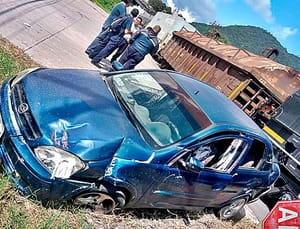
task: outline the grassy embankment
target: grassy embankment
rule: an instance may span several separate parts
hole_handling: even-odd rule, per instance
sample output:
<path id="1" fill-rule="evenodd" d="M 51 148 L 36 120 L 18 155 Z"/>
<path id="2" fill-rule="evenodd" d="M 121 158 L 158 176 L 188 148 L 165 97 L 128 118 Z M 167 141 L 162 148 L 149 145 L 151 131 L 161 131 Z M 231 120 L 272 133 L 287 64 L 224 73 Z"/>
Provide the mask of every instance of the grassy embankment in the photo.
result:
<path id="1" fill-rule="evenodd" d="M 120 2 L 120 0 L 93 0 L 91 1 L 95 3 L 99 6 L 104 10 L 107 12 L 110 12 L 114 5 Z"/>

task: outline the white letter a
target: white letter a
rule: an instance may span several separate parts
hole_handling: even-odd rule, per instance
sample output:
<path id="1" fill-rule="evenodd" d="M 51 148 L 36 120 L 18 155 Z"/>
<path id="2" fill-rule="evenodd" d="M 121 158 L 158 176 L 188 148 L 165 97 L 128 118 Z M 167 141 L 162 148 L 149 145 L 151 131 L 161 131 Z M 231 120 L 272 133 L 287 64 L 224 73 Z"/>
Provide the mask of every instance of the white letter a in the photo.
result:
<path id="1" fill-rule="evenodd" d="M 280 223 L 285 221 L 288 220 L 298 217 L 298 213 L 281 207 L 279 207 L 279 211 L 283 212 L 282 213 L 282 218 L 279 218 L 278 221 Z"/>

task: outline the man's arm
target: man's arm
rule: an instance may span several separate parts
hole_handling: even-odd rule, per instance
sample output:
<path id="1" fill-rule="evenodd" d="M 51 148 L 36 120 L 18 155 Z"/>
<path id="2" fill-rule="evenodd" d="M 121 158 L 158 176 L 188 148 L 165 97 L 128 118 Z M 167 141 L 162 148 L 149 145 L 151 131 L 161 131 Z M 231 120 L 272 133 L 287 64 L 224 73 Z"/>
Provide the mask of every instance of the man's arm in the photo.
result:
<path id="1" fill-rule="evenodd" d="M 138 31 L 134 33 L 129 41 L 129 44 L 132 44 L 134 41 L 140 34 L 143 30 L 139 30 L 141 31 Z"/>
<path id="2" fill-rule="evenodd" d="M 156 46 L 155 46 L 152 50 L 150 54 L 151 56 L 155 56 L 155 55 L 159 49 L 159 45 L 158 45 Z"/>
<path id="3" fill-rule="evenodd" d="M 157 38 L 155 41 L 155 44 L 157 45 L 155 45 L 150 53 L 151 56 L 155 56 L 155 55 L 159 49 L 159 42 Z"/>
<path id="4" fill-rule="evenodd" d="M 129 17 L 125 22 L 124 24 L 125 26 L 124 31 L 124 35 L 129 34 L 131 35 L 132 33 L 131 28 L 133 23 L 133 19 Z"/>

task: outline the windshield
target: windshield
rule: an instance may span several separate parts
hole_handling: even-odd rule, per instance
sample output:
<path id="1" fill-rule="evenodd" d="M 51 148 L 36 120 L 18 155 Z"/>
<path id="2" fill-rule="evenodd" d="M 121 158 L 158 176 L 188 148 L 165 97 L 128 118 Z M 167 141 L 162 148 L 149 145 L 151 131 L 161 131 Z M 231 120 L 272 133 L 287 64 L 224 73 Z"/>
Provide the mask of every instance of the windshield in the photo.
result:
<path id="1" fill-rule="evenodd" d="M 115 75 L 110 78 L 113 89 L 118 99 L 122 104 L 131 118 L 134 117 L 135 123 L 143 136 L 148 143 L 157 145 L 162 147 L 171 144 L 195 133 L 205 128 L 211 124 L 208 118 L 196 104 L 176 82 L 170 77 L 168 73 L 157 71 L 158 72 L 134 72 Z"/>

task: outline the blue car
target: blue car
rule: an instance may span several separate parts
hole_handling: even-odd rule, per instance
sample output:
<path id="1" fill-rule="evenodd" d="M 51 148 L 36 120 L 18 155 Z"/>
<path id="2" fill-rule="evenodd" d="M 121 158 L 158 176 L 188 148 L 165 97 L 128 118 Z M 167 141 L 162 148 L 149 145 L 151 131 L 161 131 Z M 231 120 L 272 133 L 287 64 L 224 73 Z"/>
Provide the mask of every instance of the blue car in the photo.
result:
<path id="1" fill-rule="evenodd" d="M 71 203 L 91 207 L 107 213 L 116 208 L 156 208 L 194 210 L 213 208 L 217 215 L 224 219 L 232 218 L 247 202 L 255 200 L 268 191 L 279 175 L 279 168 L 273 153 L 271 142 L 261 129 L 233 103 L 215 89 L 193 78 L 176 72 L 163 70 L 141 70 L 106 73 L 90 70 L 76 69 L 51 69 L 39 68 L 25 71 L 7 80 L 2 84 L 1 93 L 0 158 L 5 170 L 22 194 L 36 198 L 45 204 Z"/>

